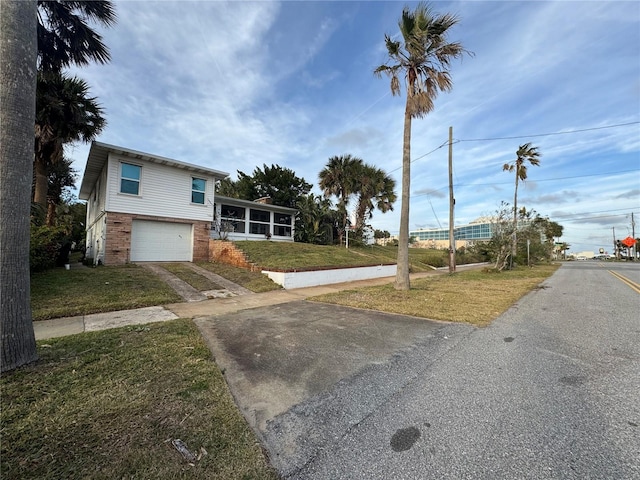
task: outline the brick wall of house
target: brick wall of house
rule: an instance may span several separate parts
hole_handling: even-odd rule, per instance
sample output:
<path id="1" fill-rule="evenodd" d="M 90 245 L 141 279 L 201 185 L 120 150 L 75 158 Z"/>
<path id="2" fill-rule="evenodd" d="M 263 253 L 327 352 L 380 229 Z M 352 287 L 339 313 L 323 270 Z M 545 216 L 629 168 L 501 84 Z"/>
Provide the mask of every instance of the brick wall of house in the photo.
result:
<path id="1" fill-rule="evenodd" d="M 192 222 L 194 226 L 193 239 L 193 261 L 208 261 L 209 259 L 210 222 L 202 222 L 194 221 Z"/>
<path id="2" fill-rule="evenodd" d="M 249 262 L 245 254 L 230 241 L 210 239 L 209 244 L 209 261 L 224 263 L 243 268 L 249 269 L 253 271 L 260 270 L 258 266 Z"/>
<path id="3" fill-rule="evenodd" d="M 209 253 L 210 223 L 202 221 L 192 221 L 181 219 L 140 215 L 116 213 L 109 212 L 106 216 L 106 228 L 105 257 L 104 261 L 105 265 L 115 265 L 128 263 L 130 259 L 132 220 L 147 220 L 164 222 L 193 224 L 194 228 L 193 237 L 193 261 L 207 261 L 209 258 Z"/>
<path id="4" fill-rule="evenodd" d="M 105 246 L 104 265 L 117 265 L 124 264 L 129 262 L 129 257 L 131 241 L 132 215 L 116 213 L 107 213 L 106 218 L 106 231 Z"/>

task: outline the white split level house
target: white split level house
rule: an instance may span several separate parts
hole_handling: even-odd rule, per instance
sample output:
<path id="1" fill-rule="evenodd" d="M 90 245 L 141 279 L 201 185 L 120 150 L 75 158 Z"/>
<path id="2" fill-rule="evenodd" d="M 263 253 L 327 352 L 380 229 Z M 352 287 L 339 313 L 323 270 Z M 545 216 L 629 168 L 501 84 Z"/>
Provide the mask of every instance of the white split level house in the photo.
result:
<path id="1" fill-rule="evenodd" d="M 78 198 L 87 201 L 86 234 L 86 256 L 96 264 L 112 265 L 146 261 L 205 261 L 209 259 L 209 240 L 223 237 L 233 240 L 262 240 L 293 241 L 294 236 L 295 209 L 225 197 L 215 198 L 215 183 L 227 177 L 228 173 L 151 154 L 93 141 L 91 146 Z"/>

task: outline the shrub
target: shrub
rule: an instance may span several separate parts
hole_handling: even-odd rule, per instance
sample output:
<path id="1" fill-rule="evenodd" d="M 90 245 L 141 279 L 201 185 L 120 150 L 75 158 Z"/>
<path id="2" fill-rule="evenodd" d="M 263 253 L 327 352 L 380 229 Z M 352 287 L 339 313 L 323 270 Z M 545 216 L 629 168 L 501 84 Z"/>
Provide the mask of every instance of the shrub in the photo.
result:
<path id="1" fill-rule="evenodd" d="M 30 270 L 33 272 L 43 271 L 55 267 L 62 247 L 66 239 L 66 229 L 62 227 L 50 227 L 43 225 L 31 225 L 30 247 Z"/>

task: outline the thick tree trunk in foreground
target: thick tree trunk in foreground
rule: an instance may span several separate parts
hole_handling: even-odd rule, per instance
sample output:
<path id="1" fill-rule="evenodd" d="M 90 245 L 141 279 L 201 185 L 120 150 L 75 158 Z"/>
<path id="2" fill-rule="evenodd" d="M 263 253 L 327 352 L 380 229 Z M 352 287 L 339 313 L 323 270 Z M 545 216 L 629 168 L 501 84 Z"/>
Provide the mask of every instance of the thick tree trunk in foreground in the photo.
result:
<path id="1" fill-rule="evenodd" d="M 397 264 L 397 271 L 395 285 L 395 290 L 410 290 L 410 285 L 408 250 L 409 234 L 409 212 L 410 190 L 410 171 L 411 163 L 410 152 L 411 130 L 411 116 L 408 103 L 405 111 L 403 145 L 402 193 L 401 196 L 401 208 Z M 409 98 L 407 98 L 407 103 L 409 102 Z"/>
<path id="2" fill-rule="evenodd" d="M 30 228 L 30 208 L 32 177 L 35 107 L 37 38 L 37 6 L 35 0 L 1 0 L 0 5 L 0 54 L 2 65 L 0 72 L 0 304 L 1 372 L 11 370 L 37 359 L 37 354 L 30 305 L 29 248 Z"/>

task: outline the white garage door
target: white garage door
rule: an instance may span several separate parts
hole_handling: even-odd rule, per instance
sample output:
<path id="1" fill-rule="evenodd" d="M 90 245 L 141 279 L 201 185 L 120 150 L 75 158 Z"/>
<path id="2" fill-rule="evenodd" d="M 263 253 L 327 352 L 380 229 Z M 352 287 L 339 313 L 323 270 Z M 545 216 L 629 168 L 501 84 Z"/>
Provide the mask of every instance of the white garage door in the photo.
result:
<path id="1" fill-rule="evenodd" d="M 131 236 L 131 252 L 130 257 L 131 261 L 192 261 L 192 224 L 187 224 L 137 220 L 133 220 Z"/>

